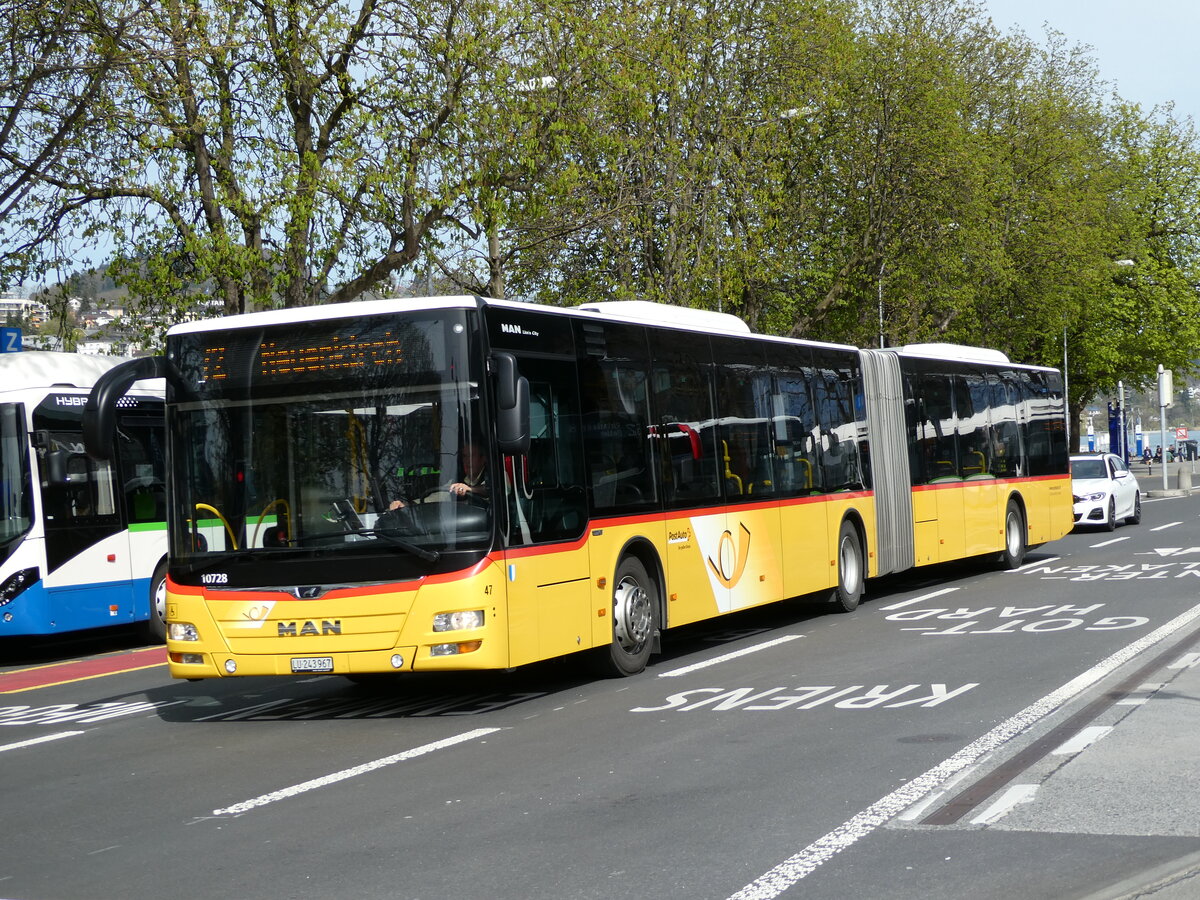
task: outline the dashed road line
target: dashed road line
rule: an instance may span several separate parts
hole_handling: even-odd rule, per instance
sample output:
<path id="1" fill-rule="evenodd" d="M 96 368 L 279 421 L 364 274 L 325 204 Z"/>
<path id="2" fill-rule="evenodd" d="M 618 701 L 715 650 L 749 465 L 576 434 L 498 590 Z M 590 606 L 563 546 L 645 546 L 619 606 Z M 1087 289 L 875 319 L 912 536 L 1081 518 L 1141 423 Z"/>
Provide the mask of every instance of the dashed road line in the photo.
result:
<path id="1" fill-rule="evenodd" d="M 314 779 L 211 812 L 213 816 L 238 816 L 257 808 L 313 790 L 324 787 L 395 764 L 500 732 L 501 728 L 481 728 L 427 744 L 390 756 Z"/>
<path id="2" fill-rule="evenodd" d="M 970 820 L 971 824 L 978 825 L 990 824 L 1000 819 L 1016 806 L 1033 800 L 1038 789 L 1038 784 L 1018 784 L 1010 787 L 995 801 L 979 814 Z"/>
<path id="3" fill-rule="evenodd" d="M 917 597 L 879 608 L 882 611 L 891 611 L 903 608 L 927 600 L 959 590 L 959 587 L 949 587 Z"/>
<path id="4" fill-rule="evenodd" d="M 5 745 L 0 745 L 0 752 L 25 748 L 53 741 L 76 736 L 84 734 L 86 732 L 76 730 L 41 736 L 23 741 Z"/>
<path id="5" fill-rule="evenodd" d="M 723 663 L 727 661 L 774 647 L 803 637 L 803 635 L 795 634 L 790 634 L 759 644 L 748 647 L 707 660 L 665 672 L 658 673 L 658 677 L 676 677 Z"/>
<path id="6" fill-rule="evenodd" d="M 1074 755 L 1079 753 L 1108 734 L 1113 730 L 1113 726 L 1091 726 L 1081 730 L 1073 737 L 1052 751 L 1052 755 Z"/>
<path id="7" fill-rule="evenodd" d="M 1026 563 L 1018 568 L 1007 570 L 1001 574 L 1008 575 L 1019 574 L 1028 569 L 1047 565 L 1053 562 L 1059 561 L 1063 557 L 1057 556 L 1054 556 Z"/>

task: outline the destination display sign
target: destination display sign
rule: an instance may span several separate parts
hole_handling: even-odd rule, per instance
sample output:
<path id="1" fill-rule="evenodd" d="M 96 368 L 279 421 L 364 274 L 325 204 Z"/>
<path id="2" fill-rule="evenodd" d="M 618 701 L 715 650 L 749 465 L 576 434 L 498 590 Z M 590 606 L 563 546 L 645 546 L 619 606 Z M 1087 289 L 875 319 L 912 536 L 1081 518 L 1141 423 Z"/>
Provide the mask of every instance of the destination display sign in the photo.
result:
<path id="1" fill-rule="evenodd" d="M 359 373 L 373 368 L 402 365 L 405 359 L 405 346 L 397 333 L 387 330 L 380 333 L 326 335 L 315 340 L 275 339 L 260 341 L 252 351 L 257 358 L 256 373 L 262 379 L 292 378 L 315 375 Z M 238 368 L 236 361 L 252 348 L 232 347 L 224 342 L 202 348 L 201 374 L 204 381 L 220 381 L 230 377 L 230 373 Z"/>
<path id="2" fill-rule="evenodd" d="M 440 315 L 390 316 L 275 325 L 257 329 L 241 328 L 169 337 L 168 354 L 189 390 L 235 396 L 251 390 L 349 380 L 362 385 L 445 372 L 450 360 L 465 351 L 464 327 L 442 311 Z"/>

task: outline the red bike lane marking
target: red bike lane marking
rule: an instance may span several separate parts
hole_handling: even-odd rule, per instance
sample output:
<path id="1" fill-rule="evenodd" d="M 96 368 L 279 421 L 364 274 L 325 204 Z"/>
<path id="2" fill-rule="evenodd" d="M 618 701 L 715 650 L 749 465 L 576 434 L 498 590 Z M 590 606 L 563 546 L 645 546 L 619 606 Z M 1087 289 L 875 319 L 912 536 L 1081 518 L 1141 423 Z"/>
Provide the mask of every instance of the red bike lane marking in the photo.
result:
<path id="1" fill-rule="evenodd" d="M 71 661 L 0 673 L 0 694 L 13 693 L 121 673 L 158 667 L 167 664 L 166 647 L 153 647 L 115 655 Z"/>

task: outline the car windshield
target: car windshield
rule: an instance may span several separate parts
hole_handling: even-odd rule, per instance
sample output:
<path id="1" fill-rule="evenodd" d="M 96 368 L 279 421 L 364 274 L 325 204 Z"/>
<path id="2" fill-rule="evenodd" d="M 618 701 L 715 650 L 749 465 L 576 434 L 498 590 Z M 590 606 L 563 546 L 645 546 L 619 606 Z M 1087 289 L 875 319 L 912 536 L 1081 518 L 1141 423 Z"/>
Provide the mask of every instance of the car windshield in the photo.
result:
<path id="1" fill-rule="evenodd" d="M 1103 459 L 1094 458 L 1090 459 L 1079 459 L 1071 461 L 1071 470 L 1073 478 L 1084 479 L 1102 479 L 1107 478 L 1107 469 Z"/>
<path id="2" fill-rule="evenodd" d="M 179 402 L 171 406 L 173 503 L 172 554 L 183 569 L 245 563 L 239 583 L 290 583 L 294 576 L 261 571 L 261 563 L 326 560 L 360 558 L 355 578 L 364 577 L 361 558 L 407 559 L 411 565 L 434 563 L 445 551 L 485 548 L 491 535 L 492 512 L 483 489 L 461 498 L 447 490 L 462 474 L 464 447 L 487 448 L 480 432 L 479 359 L 466 336 L 464 309 L 378 324 L 308 324 L 246 335 L 222 334 L 219 358 L 213 351 L 214 336 L 205 334 L 177 344 L 175 358 L 182 376 L 172 394 Z M 372 346 L 394 343 L 384 359 Z M 485 451 L 472 470 L 488 466 Z"/>

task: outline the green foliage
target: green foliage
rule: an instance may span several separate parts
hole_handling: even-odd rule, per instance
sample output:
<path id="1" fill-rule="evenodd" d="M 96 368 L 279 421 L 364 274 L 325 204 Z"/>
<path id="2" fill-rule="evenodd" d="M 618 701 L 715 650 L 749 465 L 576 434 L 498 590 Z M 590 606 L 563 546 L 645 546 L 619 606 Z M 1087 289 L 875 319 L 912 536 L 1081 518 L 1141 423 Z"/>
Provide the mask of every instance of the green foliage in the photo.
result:
<path id="1" fill-rule="evenodd" d="M 72 256 L 76 237 L 86 239 L 92 234 L 87 217 L 81 213 L 77 199 L 64 192 L 56 177 L 76 165 L 81 137 L 103 115 L 102 92 L 116 62 L 111 44 L 105 40 L 102 8 L 87 0 L 14 0 L 6 5 L 0 24 L 0 164 L 0 288 L 17 280 L 37 278 Z"/>

